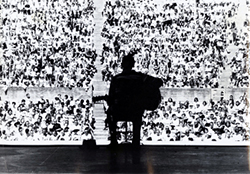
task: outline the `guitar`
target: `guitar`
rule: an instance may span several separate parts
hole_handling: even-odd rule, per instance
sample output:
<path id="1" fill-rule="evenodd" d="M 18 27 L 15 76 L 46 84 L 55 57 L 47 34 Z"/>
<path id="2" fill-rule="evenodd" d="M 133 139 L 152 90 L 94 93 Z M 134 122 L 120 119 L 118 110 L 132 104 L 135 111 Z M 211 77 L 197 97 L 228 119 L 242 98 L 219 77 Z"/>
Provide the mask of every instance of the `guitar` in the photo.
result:
<path id="1" fill-rule="evenodd" d="M 107 95 L 97 96 L 93 96 L 92 99 L 93 103 L 96 103 L 103 100 L 106 101 L 107 101 L 109 96 L 106 94 Z"/>

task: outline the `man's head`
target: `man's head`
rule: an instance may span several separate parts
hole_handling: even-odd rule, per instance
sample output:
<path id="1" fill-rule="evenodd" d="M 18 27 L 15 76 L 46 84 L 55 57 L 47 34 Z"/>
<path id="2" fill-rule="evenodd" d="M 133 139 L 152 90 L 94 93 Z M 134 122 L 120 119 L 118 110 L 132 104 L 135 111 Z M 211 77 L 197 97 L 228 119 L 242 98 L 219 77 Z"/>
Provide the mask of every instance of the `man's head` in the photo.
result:
<path id="1" fill-rule="evenodd" d="M 124 56 L 121 64 L 123 70 L 124 69 L 132 69 L 134 66 L 135 61 L 134 58 L 134 54 L 129 53 L 128 55 Z"/>

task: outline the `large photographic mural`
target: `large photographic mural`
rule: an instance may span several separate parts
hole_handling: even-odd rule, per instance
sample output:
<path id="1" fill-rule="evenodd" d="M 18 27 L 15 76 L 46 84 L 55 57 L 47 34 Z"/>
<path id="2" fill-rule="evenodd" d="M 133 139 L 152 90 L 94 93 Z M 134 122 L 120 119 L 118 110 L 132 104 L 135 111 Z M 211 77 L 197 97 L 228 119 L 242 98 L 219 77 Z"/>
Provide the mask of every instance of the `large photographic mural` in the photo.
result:
<path id="1" fill-rule="evenodd" d="M 103 130 L 104 123 L 97 124 L 93 112 L 95 108 L 92 102 L 93 91 L 99 86 L 108 86 L 112 77 L 121 71 L 120 65 L 122 57 L 132 51 L 137 51 L 135 70 L 163 79 L 164 83 L 162 90 L 162 102 L 157 110 L 144 112 L 142 125 L 141 136 L 143 144 L 221 144 L 225 145 L 249 143 L 249 63 L 249 8 L 250 4 L 248 0 L 238 1 L 221 0 L 217 1 L 189 0 L 178 1 L 170 0 L 135 0 L 131 1 L 123 0 L 106 1 L 99 3 L 95 0 L 73 0 L 69 1 L 61 0 L 20 0 L 16 1 L 2 0 L 1 4 L 0 75 L 0 140 L 8 144 L 81 144 L 84 139 L 98 138 L 95 134 L 96 129 L 106 131 L 106 136 L 102 141 L 109 143 L 107 130 Z M 101 27 L 96 24 L 101 18 L 103 22 Z M 94 15 L 97 10 L 101 11 L 100 15 Z M 123 129 L 123 124 L 119 124 L 119 129 Z M 96 33 L 97 27 L 99 27 L 100 33 Z M 94 38 L 101 38 L 97 42 Z"/>

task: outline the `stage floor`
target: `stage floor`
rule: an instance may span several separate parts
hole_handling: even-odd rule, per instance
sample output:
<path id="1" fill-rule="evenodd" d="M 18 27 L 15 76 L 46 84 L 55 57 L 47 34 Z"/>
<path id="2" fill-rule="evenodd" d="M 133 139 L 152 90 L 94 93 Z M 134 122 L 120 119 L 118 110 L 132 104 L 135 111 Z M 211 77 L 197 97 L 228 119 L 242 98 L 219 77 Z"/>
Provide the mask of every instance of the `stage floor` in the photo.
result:
<path id="1" fill-rule="evenodd" d="M 49 147 L 10 147 L 2 146 L 0 149 L 0 173 L 147 173 L 151 174 L 160 173 L 172 173 L 170 174 L 179 173 L 195 173 L 199 174 L 206 173 L 235 173 L 239 174 L 246 173 L 250 173 L 249 168 L 249 151 L 248 147 L 220 147 L 210 146 L 206 147 L 196 146 L 142 146 L 140 150 L 133 150 L 123 146 L 117 150 L 108 149 L 107 146 L 99 146 L 95 149 L 81 149 L 77 146 L 69 146 L 65 147 L 61 146 Z"/>

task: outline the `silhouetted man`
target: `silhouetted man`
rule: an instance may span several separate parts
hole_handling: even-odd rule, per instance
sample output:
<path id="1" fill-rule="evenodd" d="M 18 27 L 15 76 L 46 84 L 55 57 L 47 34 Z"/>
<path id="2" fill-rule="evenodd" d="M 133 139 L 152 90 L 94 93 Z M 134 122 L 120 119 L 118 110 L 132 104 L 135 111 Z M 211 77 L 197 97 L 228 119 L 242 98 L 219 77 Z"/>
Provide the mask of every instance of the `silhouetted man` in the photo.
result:
<path id="1" fill-rule="evenodd" d="M 138 147 L 140 144 L 140 132 L 142 121 L 142 116 L 145 109 L 149 109 L 145 105 L 147 99 L 147 95 L 145 95 L 146 90 L 145 89 L 145 84 L 149 82 L 149 84 L 153 84 L 154 87 L 159 89 L 159 88 L 163 83 L 161 79 L 152 77 L 142 73 L 132 70 L 135 62 L 134 59 L 133 54 L 129 54 L 124 57 L 121 64 L 123 71 L 119 74 L 113 77 L 110 85 L 108 101 L 107 100 L 109 107 L 108 112 L 109 122 L 109 126 L 111 137 L 111 145 L 117 145 L 116 132 L 117 121 L 132 121 L 133 125 L 133 139 L 132 144 Z"/>

